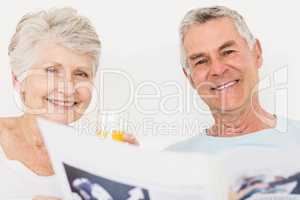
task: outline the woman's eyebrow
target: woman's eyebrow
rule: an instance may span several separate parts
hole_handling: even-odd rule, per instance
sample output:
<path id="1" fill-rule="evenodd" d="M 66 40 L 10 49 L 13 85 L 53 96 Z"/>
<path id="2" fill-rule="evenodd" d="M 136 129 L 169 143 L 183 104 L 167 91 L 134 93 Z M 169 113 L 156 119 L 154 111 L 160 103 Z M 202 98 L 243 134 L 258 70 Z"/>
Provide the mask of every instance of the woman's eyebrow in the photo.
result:
<path id="1" fill-rule="evenodd" d="M 79 70 L 84 71 L 92 72 L 92 69 L 89 67 L 87 67 L 79 66 L 75 68 L 75 70 Z"/>

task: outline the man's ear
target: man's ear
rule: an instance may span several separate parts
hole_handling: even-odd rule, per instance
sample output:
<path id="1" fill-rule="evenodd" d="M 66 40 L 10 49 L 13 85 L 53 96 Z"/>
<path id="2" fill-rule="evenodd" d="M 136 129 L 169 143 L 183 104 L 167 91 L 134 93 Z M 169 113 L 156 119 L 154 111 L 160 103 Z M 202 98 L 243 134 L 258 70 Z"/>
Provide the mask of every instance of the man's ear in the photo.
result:
<path id="1" fill-rule="evenodd" d="M 257 68 L 260 68 L 261 67 L 263 62 L 262 51 L 261 45 L 259 40 L 257 39 L 256 38 L 255 43 L 253 47 L 253 54 Z"/>
<path id="2" fill-rule="evenodd" d="M 189 81 L 192 87 L 195 89 L 195 85 L 191 77 L 190 73 L 189 73 L 187 68 L 183 67 L 182 69 L 186 77 Z"/>
<path id="3" fill-rule="evenodd" d="M 11 73 L 12 77 L 12 80 L 14 89 L 19 90 L 20 90 L 21 84 L 17 77 L 14 73 L 14 72 Z"/>

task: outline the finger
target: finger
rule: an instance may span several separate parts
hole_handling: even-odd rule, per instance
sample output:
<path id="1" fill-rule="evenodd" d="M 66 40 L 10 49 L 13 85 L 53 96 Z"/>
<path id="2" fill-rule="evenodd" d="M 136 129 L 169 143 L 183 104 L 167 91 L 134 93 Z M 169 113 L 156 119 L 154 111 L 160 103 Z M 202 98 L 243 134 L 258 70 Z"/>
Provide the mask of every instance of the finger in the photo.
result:
<path id="1" fill-rule="evenodd" d="M 123 141 L 124 142 L 134 145 L 137 145 L 138 147 L 139 144 L 138 140 L 132 135 L 128 134 L 124 134 Z"/>

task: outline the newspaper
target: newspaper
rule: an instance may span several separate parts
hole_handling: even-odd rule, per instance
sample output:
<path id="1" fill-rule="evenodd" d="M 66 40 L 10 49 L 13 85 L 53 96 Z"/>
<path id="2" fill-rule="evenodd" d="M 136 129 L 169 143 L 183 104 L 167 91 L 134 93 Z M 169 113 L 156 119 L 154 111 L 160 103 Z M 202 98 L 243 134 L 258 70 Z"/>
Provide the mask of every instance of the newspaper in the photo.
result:
<path id="1" fill-rule="evenodd" d="M 289 200 L 300 199 L 300 162 L 296 158 L 300 151 L 283 152 L 256 148 L 241 148 L 218 155 L 207 155 L 199 153 L 179 153 L 149 150 L 118 142 L 101 139 L 94 135 L 78 134 L 73 128 L 43 120 L 39 120 L 39 125 L 49 152 L 52 163 L 63 192 L 63 199 L 70 200 L 228 200 Z"/>
<path id="2" fill-rule="evenodd" d="M 300 199 L 300 160 L 296 158 L 300 155 L 299 149 L 292 148 L 286 151 L 282 151 L 273 149 L 273 150 L 261 148 L 250 148 L 240 148 L 233 151 L 224 153 L 223 155 L 217 155 L 223 159 L 222 165 L 225 176 L 226 174 L 228 192 L 230 199 L 237 200 L 291 200 Z"/>
<path id="3" fill-rule="evenodd" d="M 102 200 L 188 200 L 225 199 L 221 182 L 221 176 L 218 162 L 212 157 L 208 155 L 196 154 L 184 154 L 147 150 L 123 143 L 100 139 L 96 136 L 76 133 L 72 128 L 43 120 L 39 120 L 39 125 L 43 135 L 56 174 L 61 184 L 64 199 Z"/>

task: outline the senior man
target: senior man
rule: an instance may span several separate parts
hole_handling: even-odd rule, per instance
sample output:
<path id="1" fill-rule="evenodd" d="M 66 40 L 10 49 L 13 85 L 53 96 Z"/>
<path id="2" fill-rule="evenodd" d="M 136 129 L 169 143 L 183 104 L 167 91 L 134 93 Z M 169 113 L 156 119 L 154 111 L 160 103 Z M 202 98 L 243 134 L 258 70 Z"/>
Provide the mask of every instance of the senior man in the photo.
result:
<path id="1" fill-rule="evenodd" d="M 181 23 L 180 30 L 183 66 L 183 70 L 193 87 L 208 106 L 214 119 L 214 124 L 208 129 L 202 131 L 206 135 L 201 134 L 193 137 L 187 140 L 168 147 L 167 150 L 175 151 L 217 153 L 222 151 L 245 146 L 260 146 L 274 148 L 286 148 L 300 143 L 300 126 L 298 122 L 277 116 L 265 110 L 262 106 L 259 100 L 258 87 L 259 78 L 258 71 L 261 68 L 263 59 L 261 46 L 259 40 L 255 39 L 241 15 L 234 10 L 221 6 L 210 7 L 195 9 L 188 12 Z M 286 126 L 286 130 L 281 129 Z"/>

